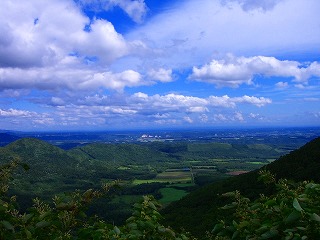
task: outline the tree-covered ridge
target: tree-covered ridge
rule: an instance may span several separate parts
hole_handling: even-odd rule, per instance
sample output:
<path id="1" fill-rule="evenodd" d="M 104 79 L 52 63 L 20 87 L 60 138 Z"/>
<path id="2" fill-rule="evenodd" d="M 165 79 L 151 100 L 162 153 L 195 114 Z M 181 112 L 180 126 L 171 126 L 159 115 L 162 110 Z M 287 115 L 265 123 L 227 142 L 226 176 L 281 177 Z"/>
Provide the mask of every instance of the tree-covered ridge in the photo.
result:
<path id="1" fill-rule="evenodd" d="M 43 180 L 43 178 L 53 175 L 66 174 L 68 170 L 72 169 L 77 170 L 79 162 L 75 159 L 69 156 L 65 151 L 46 142 L 37 139 L 29 138 L 23 138 L 12 143 L 3 148 L 16 155 L 25 163 L 33 166 L 30 170 L 30 174 L 34 180 Z"/>
<path id="2" fill-rule="evenodd" d="M 150 161 L 158 161 L 166 157 L 160 152 L 147 147 L 147 146 L 142 145 L 125 143 L 121 144 L 92 143 L 94 144 L 89 144 L 85 146 L 81 147 L 74 148 L 71 152 L 77 151 L 81 151 L 86 154 L 90 157 L 97 159 L 104 159 L 108 161 L 112 161 L 121 162 L 130 161 L 133 163 L 145 158 L 147 155 Z"/>

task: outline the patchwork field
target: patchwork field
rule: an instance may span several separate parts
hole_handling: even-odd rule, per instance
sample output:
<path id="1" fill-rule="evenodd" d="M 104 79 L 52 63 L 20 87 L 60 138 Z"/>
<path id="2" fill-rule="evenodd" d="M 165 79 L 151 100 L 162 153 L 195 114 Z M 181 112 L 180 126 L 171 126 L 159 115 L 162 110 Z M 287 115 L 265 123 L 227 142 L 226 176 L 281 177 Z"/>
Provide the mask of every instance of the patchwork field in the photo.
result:
<path id="1" fill-rule="evenodd" d="M 189 171 L 168 171 L 167 169 L 167 171 L 160 173 L 156 176 L 156 179 L 166 182 L 191 182 L 192 180 L 191 172 Z"/>
<path id="2" fill-rule="evenodd" d="M 156 177 L 151 179 L 143 179 L 145 180 L 137 179 L 133 180 L 133 184 L 138 185 L 136 184 L 152 183 L 156 182 L 165 183 L 188 183 L 192 182 L 192 176 L 190 170 L 188 171 L 183 171 L 175 169 L 174 171 L 171 169 L 169 169 L 156 175 Z"/>

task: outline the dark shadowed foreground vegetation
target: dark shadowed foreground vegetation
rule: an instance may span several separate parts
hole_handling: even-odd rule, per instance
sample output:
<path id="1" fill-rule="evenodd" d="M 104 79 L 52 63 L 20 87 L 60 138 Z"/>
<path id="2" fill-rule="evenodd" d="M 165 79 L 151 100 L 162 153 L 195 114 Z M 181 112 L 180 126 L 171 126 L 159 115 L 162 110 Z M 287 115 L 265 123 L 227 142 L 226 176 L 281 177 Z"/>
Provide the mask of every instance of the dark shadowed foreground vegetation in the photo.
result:
<path id="1" fill-rule="evenodd" d="M 319 181 L 320 137 L 295 151 L 265 166 L 259 175 L 258 170 L 233 177 L 227 177 L 228 173 L 245 169 L 232 164 L 236 155 L 242 154 L 248 148 L 264 149 L 273 152 L 274 147 L 260 145 L 250 146 L 236 146 L 239 152 L 234 151 L 234 146 L 222 144 L 200 145 L 184 143 L 175 146 L 163 143 L 158 143 L 143 145 L 128 144 L 129 154 L 125 150 L 124 145 L 108 146 L 90 145 L 65 151 L 44 142 L 33 139 L 25 139 L 19 140 L 0 149 L 1 158 L 5 163 L 1 168 L 1 205 L 0 209 L 1 219 L 1 239 L 194 239 L 224 239 L 258 239 L 319 239 L 319 185 L 305 180 Z M 163 203 L 167 205 L 171 200 L 167 202 L 162 194 L 174 195 L 170 189 L 182 191 L 180 200 L 162 209 L 155 198 L 147 194 L 151 192 Z M 204 173 L 215 176 L 215 183 L 203 186 L 194 192 L 196 176 Z M 126 213 L 113 215 L 124 218 L 118 223 L 105 217 L 108 213 L 123 204 L 134 206 L 126 209 Z M 141 165 L 137 159 L 142 156 L 146 153 L 151 161 L 143 160 Z M 20 197 L 29 196 L 30 201 L 21 201 Z M 189 173 L 190 179 L 182 181 L 182 175 L 185 180 L 185 173 Z M 103 151 L 108 152 L 107 159 L 102 159 L 104 155 Z M 12 173 L 10 172 L 19 165 L 23 166 Z M 233 157 L 221 156 L 229 152 Z M 246 163 L 250 162 L 251 155 L 245 159 Z M 216 177 L 215 172 L 227 179 Z M 221 162 L 227 166 L 222 170 Z M 134 203 L 126 200 L 133 198 Z M 117 158 L 116 151 L 122 158 Z M 199 152 L 199 159 L 194 152 Z M 192 192 L 184 197 L 185 192 Z M 119 182 L 113 179 L 124 179 Z M 188 162 L 193 164 L 182 166 Z M 101 215 L 95 218 L 93 214 Z M 220 147 L 227 149 L 223 152 Z M 132 216 L 128 215 L 129 210 Z"/>

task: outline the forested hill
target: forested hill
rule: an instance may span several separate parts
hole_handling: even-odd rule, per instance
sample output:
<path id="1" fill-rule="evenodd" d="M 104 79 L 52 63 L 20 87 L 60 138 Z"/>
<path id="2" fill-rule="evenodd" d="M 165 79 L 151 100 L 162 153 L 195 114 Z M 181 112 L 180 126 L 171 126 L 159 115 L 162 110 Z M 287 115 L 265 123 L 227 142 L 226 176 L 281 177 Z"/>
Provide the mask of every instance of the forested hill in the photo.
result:
<path id="1" fill-rule="evenodd" d="M 70 189 L 74 189 L 74 187 L 70 188 L 68 184 L 68 179 L 80 178 L 79 174 L 90 173 L 90 169 L 86 170 L 87 169 L 85 164 L 79 164 L 80 161 L 68 155 L 68 153 L 61 149 L 41 140 L 30 138 L 22 138 L 5 146 L 0 148 L 0 164 L 4 164 L 15 159 L 30 167 L 27 172 L 20 168 L 15 171 L 13 183 L 10 187 L 11 193 L 17 195 L 21 205 L 30 204 L 32 198 L 39 196 L 42 198 L 51 198 L 55 193 Z M 83 184 L 85 188 L 90 186 Z M 86 176 L 80 176 L 83 178 Z"/>
<path id="2" fill-rule="evenodd" d="M 232 214 L 218 209 L 226 204 L 226 199 L 219 197 L 219 194 L 231 191 L 238 190 L 243 194 L 247 196 L 251 199 L 256 198 L 261 193 L 265 193 L 272 192 L 272 189 L 268 189 L 258 180 L 258 170 L 237 176 L 208 185 L 199 189 L 177 202 L 172 203 L 171 205 L 164 209 L 163 214 L 167 224 L 177 229 L 183 228 L 198 236 L 202 234 L 206 231 L 213 228 L 215 219 L 231 216 Z M 299 181 L 304 180 L 312 180 L 320 182 L 320 138 L 316 138 L 300 148 L 282 157 L 265 167 L 268 170 L 275 174 L 277 178 L 286 178 Z"/>
<path id="3" fill-rule="evenodd" d="M 320 137 L 308 143 L 297 150 L 291 152 L 291 153 L 279 158 L 278 160 L 266 166 L 270 171 L 275 173 L 278 178 L 282 178 L 293 179 L 297 181 L 309 180 L 313 180 L 320 183 Z"/>

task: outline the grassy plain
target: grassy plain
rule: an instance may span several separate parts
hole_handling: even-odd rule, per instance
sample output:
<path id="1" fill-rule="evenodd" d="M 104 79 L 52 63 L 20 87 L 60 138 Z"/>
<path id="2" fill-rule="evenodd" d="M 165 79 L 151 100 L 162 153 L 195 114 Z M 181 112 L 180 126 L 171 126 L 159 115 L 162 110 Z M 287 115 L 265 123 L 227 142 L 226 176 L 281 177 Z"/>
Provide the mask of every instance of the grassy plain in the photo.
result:
<path id="1" fill-rule="evenodd" d="M 170 187 L 168 187 L 160 189 L 160 194 L 161 192 L 162 198 L 158 201 L 161 203 L 165 205 L 166 205 L 172 202 L 179 200 L 183 197 L 187 195 L 188 193 L 187 191 L 174 188 Z"/>

